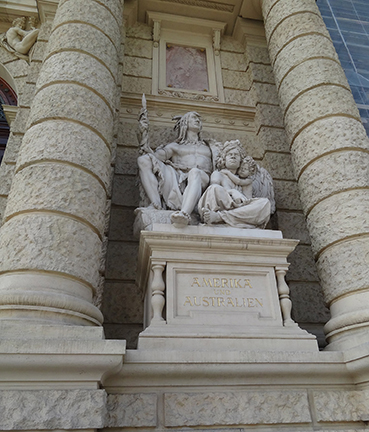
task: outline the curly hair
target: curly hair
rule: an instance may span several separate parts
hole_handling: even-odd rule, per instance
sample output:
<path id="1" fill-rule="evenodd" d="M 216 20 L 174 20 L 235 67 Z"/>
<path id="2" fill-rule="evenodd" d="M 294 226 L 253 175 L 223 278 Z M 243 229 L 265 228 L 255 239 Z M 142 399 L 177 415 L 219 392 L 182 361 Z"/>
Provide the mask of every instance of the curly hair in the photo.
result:
<path id="1" fill-rule="evenodd" d="M 201 122 L 201 117 L 197 112 L 191 111 L 192 112 L 188 112 L 182 116 L 176 116 L 172 118 L 172 120 L 176 120 L 176 125 L 175 123 L 174 130 L 176 131 L 178 135 L 176 141 L 178 143 L 180 143 L 186 140 L 187 134 L 189 117 L 194 114 Z M 200 131 L 198 135 L 199 140 L 201 140 Z"/>
<path id="2" fill-rule="evenodd" d="M 255 174 L 257 171 L 258 167 L 254 159 L 250 156 L 245 156 L 241 161 L 240 167 L 239 170 L 241 169 L 242 165 L 248 165 L 248 166 L 250 173 L 251 176 Z"/>
<path id="3" fill-rule="evenodd" d="M 246 158 L 246 154 L 239 140 L 233 140 L 231 141 L 226 141 L 217 157 L 215 164 L 217 169 L 221 170 L 225 168 L 225 162 L 227 154 L 232 150 L 237 149 L 239 152 L 241 159 L 242 159 Z"/>

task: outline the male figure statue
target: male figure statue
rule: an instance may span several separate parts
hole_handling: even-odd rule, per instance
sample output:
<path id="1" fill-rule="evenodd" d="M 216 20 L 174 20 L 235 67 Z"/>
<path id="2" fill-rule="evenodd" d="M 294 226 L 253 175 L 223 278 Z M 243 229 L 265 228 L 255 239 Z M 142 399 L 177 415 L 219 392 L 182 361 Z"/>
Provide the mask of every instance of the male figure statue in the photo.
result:
<path id="1" fill-rule="evenodd" d="M 195 112 L 189 112 L 181 117 L 174 117 L 177 121 L 175 128 L 178 133 L 177 141 L 158 147 L 154 153 L 148 144 L 148 121 L 146 115 L 140 116 L 140 128 L 143 135 L 141 151 L 147 153 L 138 158 L 138 163 L 141 182 L 153 208 L 162 209 L 164 204 L 168 209 L 178 210 L 171 214 L 171 222 L 178 226 L 186 226 L 190 221 L 190 216 L 203 192 L 209 184 L 210 175 L 213 169 L 211 148 L 199 137 L 202 126 L 200 116 Z"/>
<path id="2" fill-rule="evenodd" d="M 13 22 L 13 26 L 6 32 L 6 40 L 9 46 L 17 52 L 23 55 L 27 55 L 28 52 L 35 42 L 38 36 L 39 29 L 33 28 L 28 31 L 25 30 L 26 26 L 26 20 L 25 16 L 20 18 L 16 18 Z"/>

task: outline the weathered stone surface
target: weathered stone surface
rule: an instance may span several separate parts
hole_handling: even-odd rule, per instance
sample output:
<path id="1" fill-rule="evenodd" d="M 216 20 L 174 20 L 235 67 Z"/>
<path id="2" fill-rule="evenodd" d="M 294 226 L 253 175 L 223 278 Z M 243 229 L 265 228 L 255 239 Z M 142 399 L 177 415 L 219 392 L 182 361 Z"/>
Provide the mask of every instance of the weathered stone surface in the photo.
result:
<path id="1" fill-rule="evenodd" d="M 107 143 L 111 143 L 113 132 L 113 114 L 103 100 L 90 90 L 73 84 L 54 84 L 43 89 L 36 94 L 30 116 L 27 122 L 31 125 L 44 119 L 70 119 L 84 124 L 97 131 L 103 136 Z M 79 108 L 83 106 L 83 111 Z"/>
<path id="2" fill-rule="evenodd" d="M 0 169 L 0 195 L 8 195 L 14 175 L 15 167 L 14 163 L 7 163 L 5 162 L 1 164 Z"/>
<path id="3" fill-rule="evenodd" d="M 105 282 L 102 312 L 105 320 L 110 323 L 131 323 L 138 324 L 143 322 L 143 300 L 141 291 L 139 289 L 135 284 L 122 282 Z"/>
<path id="4" fill-rule="evenodd" d="M 364 391 L 358 391 L 348 390 L 344 391 L 336 390 L 322 390 L 318 391 L 313 391 L 315 410 L 318 422 L 340 422 L 361 421 L 364 416 L 366 418 L 368 410 L 367 403 L 368 393 Z"/>
<path id="5" fill-rule="evenodd" d="M 47 22 L 46 23 L 42 23 L 40 27 L 40 31 L 38 37 L 38 41 L 48 42 L 49 38 L 51 33 L 52 27 L 51 23 Z"/>
<path id="6" fill-rule="evenodd" d="M 117 149 L 115 164 L 115 174 L 125 174 L 136 175 L 138 172 L 137 159 L 139 155 L 138 148 L 130 147 L 124 147 L 118 146 Z"/>
<path id="7" fill-rule="evenodd" d="M 291 158 L 290 154 L 270 152 L 266 151 L 264 161 L 269 167 L 269 171 L 273 179 L 288 180 L 294 180 L 295 178 L 293 170 Z"/>
<path id="8" fill-rule="evenodd" d="M 286 131 L 291 140 L 303 127 L 317 119 L 331 115 L 344 115 L 352 116 L 359 119 L 360 115 L 358 109 L 351 92 L 341 87 L 330 85 L 312 89 L 302 94 L 290 105 L 285 115 Z"/>
<path id="9" fill-rule="evenodd" d="M 335 61 L 331 59 L 311 59 L 304 62 L 292 69 L 281 84 L 279 91 L 281 106 L 284 111 L 297 95 L 312 87 L 324 84 L 334 84 L 350 89 L 346 76 L 341 66 Z M 303 75 L 304 79 L 300 79 Z"/>
<path id="10" fill-rule="evenodd" d="M 266 104 L 279 105 L 279 100 L 276 88 L 274 84 L 260 83 L 254 82 L 252 86 L 252 91 L 253 91 L 255 95 L 256 103 L 262 103 Z"/>
<path id="11" fill-rule="evenodd" d="M 328 154 L 316 160 L 307 167 L 300 176 L 299 183 L 301 194 L 301 198 L 306 213 L 321 200 L 333 194 L 347 189 L 369 187 L 369 152 L 343 150 Z"/>
<path id="12" fill-rule="evenodd" d="M 275 105 L 261 104 L 261 103 L 256 106 L 255 125 L 256 130 L 258 131 L 260 127 L 265 126 L 282 127 L 284 126 L 282 114 L 280 107 Z"/>
<path id="13" fill-rule="evenodd" d="M 255 106 L 251 93 L 247 91 L 230 89 L 225 88 L 224 90 L 225 102 L 229 104 L 233 104 L 243 106 Z"/>
<path id="14" fill-rule="evenodd" d="M 152 60 L 144 58 L 132 57 L 125 56 L 123 68 L 123 71 L 125 75 L 150 78 L 152 77 Z"/>
<path id="15" fill-rule="evenodd" d="M 126 32 L 126 36 L 132 38 L 137 38 L 141 39 L 152 40 L 152 27 L 148 25 L 141 23 L 136 22 L 133 26 L 129 27 L 127 27 Z"/>
<path id="16" fill-rule="evenodd" d="M 108 414 L 107 427 L 155 427 L 157 424 L 157 395 L 148 393 L 137 393 L 133 394 L 112 394 L 108 396 L 107 404 Z"/>
<path id="17" fill-rule="evenodd" d="M 369 149 L 369 139 L 360 121 L 355 119 L 341 116 L 323 119 L 317 121 L 303 130 L 295 140 L 291 149 L 291 153 L 294 161 L 294 164 L 297 174 L 311 161 L 324 154 L 341 148 L 350 148 Z"/>
<path id="18" fill-rule="evenodd" d="M 106 271 L 106 279 L 112 279 L 117 280 L 121 279 L 135 281 L 137 264 L 138 244 L 136 243 L 120 242 L 110 241 L 108 245 Z"/>
<path id="19" fill-rule="evenodd" d="M 369 208 L 369 189 L 359 189 L 346 191 L 332 196 L 319 203 L 310 213 L 307 218 L 309 229 L 313 243 L 313 252 L 317 254 L 320 250 L 334 242 L 352 236 L 369 233 L 369 220 L 362 216 L 368 214 Z"/>
<path id="20" fill-rule="evenodd" d="M 152 80 L 148 78 L 136 77 L 123 75 L 122 80 L 122 91 L 124 92 L 128 92 L 142 94 L 151 94 L 152 84 Z"/>
<path id="21" fill-rule="evenodd" d="M 125 43 L 125 55 L 133 57 L 141 57 L 150 59 L 152 58 L 153 42 L 151 41 L 141 39 L 131 38 L 126 38 Z"/>
<path id="22" fill-rule="evenodd" d="M 21 92 L 18 97 L 18 100 L 19 106 L 24 107 L 30 107 L 34 97 L 35 93 L 36 85 L 34 84 L 26 83 L 23 87 Z"/>
<path id="23" fill-rule="evenodd" d="M 240 71 L 246 71 L 247 67 L 247 60 L 245 55 L 243 54 L 239 54 L 222 51 L 220 52 L 221 62 L 222 68 L 224 69 Z"/>
<path id="24" fill-rule="evenodd" d="M 3 217 L 5 210 L 7 201 L 7 197 L 5 196 L 1 196 L 0 194 L 0 228 L 1 226 L 3 221 Z"/>
<path id="25" fill-rule="evenodd" d="M 367 235 L 359 238 L 349 239 L 331 246 L 322 252 L 317 261 L 320 279 L 324 288 L 325 299 L 328 304 L 334 299 L 341 295 L 362 289 L 367 290 L 369 277 L 368 256 L 369 258 L 369 244 Z"/>
<path id="26" fill-rule="evenodd" d="M 56 160 L 73 163 L 80 166 L 89 171 L 99 178 L 108 190 L 110 182 L 110 163 L 111 157 L 110 152 L 104 141 L 96 134 L 89 129 L 81 125 L 71 122 L 67 122 L 60 120 L 51 120 L 34 126 L 28 130 L 23 139 L 22 150 L 17 162 L 17 167 L 20 168 L 33 162 L 40 161 Z"/>
<path id="27" fill-rule="evenodd" d="M 126 241 L 134 241 L 135 239 L 133 235 L 133 225 L 135 217 L 133 209 L 128 209 L 117 207 L 112 207 L 111 210 L 110 224 L 109 233 L 109 240 Z"/>
<path id="28" fill-rule="evenodd" d="M 138 178 L 139 177 L 133 176 L 115 175 L 113 183 L 113 188 L 112 203 L 117 205 L 133 207 L 138 207 L 140 198 Z"/>
<path id="29" fill-rule="evenodd" d="M 257 82 L 259 82 L 271 84 L 275 84 L 275 81 L 272 67 L 268 64 L 260 64 L 250 63 L 249 69 L 250 69 L 252 76 L 253 80 Z"/>
<path id="30" fill-rule="evenodd" d="M 116 79 L 118 78 L 118 72 L 117 51 L 115 47 L 108 37 L 98 30 L 90 26 L 78 23 L 71 23 L 55 29 L 51 35 L 48 47 L 47 56 L 49 56 L 53 53 L 60 51 L 61 49 L 66 50 L 70 49 L 88 53 L 100 59 L 110 71 L 113 77 Z M 72 31 L 73 37 L 70 36 Z"/>
<path id="31" fill-rule="evenodd" d="M 274 65 L 274 72 L 276 79 L 278 85 L 283 77 L 290 71 L 292 67 L 318 55 L 333 59 L 338 61 L 338 57 L 331 41 L 323 36 L 317 35 L 306 35 L 308 36 L 303 36 L 289 43 L 283 50 L 279 56 L 278 56 Z"/>
<path id="32" fill-rule="evenodd" d="M 280 0 L 282 1 L 276 2 L 272 12 L 268 16 L 265 23 L 265 29 L 267 40 L 269 41 L 271 33 L 280 25 L 283 23 L 284 18 L 288 16 L 293 15 L 301 14 L 301 12 L 311 12 L 316 14 L 320 17 L 320 13 L 318 8 L 314 3 L 309 0 L 301 0 L 298 2 L 292 2 L 285 0 Z M 268 5 L 266 6 L 263 5 L 263 12 L 264 18 L 267 10 L 270 10 Z M 321 25 L 324 26 L 323 22 Z"/>
<path id="33" fill-rule="evenodd" d="M 124 119 L 120 119 L 118 129 L 118 141 L 117 139 L 118 144 L 127 147 L 139 147 L 138 129 L 138 125 L 136 121 L 131 122 Z M 155 126 L 150 125 L 150 131 L 153 136 L 154 134 L 154 130 Z M 150 141 L 152 148 L 155 148 L 155 145 Z"/>
<path id="34" fill-rule="evenodd" d="M 42 64 L 43 63 L 39 62 L 33 61 L 30 66 L 29 71 L 27 78 L 27 82 L 30 83 L 36 84 L 38 78 L 41 70 Z"/>
<path id="35" fill-rule="evenodd" d="M 244 45 L 230 36 L 223 35 L 221 39 L 221 49 L 222 51 L 226 51 L 238 53 L 244 53 L 245 51 Z"/>
<path id="36" fill-rule="evenodd" d="M 42 163 L 26 167 L 16 174 L 8 201 L 7 211 L 4 217 L 8 218 L 17 213 L 32 210 L 39 210 L 60 212 L 77 217 L 91 224 L 99 233 L 103 234 L 105 222 L 105 210 L 106 194 L 104 189 L 95 177 L 75 167 L 64 164 L 50 163 Z"/>
<path id="37" fill-rule="evenodd" d="M 278 227 L 283 233 L 284 238 L 299 239 L 301 244 L 311 244 L 309 233 L 306 224 L 304 215 L 302 213 L 277 211 Z"/>
<path id="38" fill-rule="evenodd" d="M 311 421 L 306 391 L 249 391 L 247 392 L 177 393 L 165 393 L 165 426 L 170 427 L 227 425 L 239 425 L 291 423 L 306 423 Z"/>
<path id="39" fill-rule="evenodd" d="M 35 44 L 35 48 L 32 54 L 32 60 L 40 61 L 41 62 L 43 61 L 46 54 L 47 44 L 47 42 L 37 40 L 37 43 Z"/>
<path id="40" fill-rule="evenodd" d="M 280 50 L 292 40 L 302 35 L 309 33 L 319 33 L 328 38 L 330 38 L 329 32 L 325 26 L 321 17 L 317 12 L 306 11 L 297 15 L 293 15 L 288 17 L 281 22 L 270 37 L 269 42 L 269 50 L 271 58 L 276 58 Z M 267 33 L 270 26 L 266 26 Z M 267 37 L 269 37 L 270 31 Z M 270 24 L 271 20 L 268 21 Z"/>
<path id="41" fill-rule="evenodd" d="M 96 27 L 106 34 L 118 50 L 120 45 L 120 30 L 117 21 L 114 20 L 109 10 L 99 3 L 92 1 L 80 0 L 76 0 L 72 2 L 67 1 L 60 5 L 54 20 L 53 25 L 54 29 L 62 25 L 69 25 L 69 23 L 77 20 L 84 23 L 84 25 L 91 25 Z M 109 2 L 109 4 L 114 4 L 119 2 Z"/>
<path id="42" fill-rule="evenodd" d="M 289 145 L 287 137 L 284 128 L 279 128 L 261 127 L 258 133 L 259 141 L 264 144 L 265 149 L 278 152 L 289 152 Z"/>
<path id="43" fill-rule="evenodd" d="M 287 279 L 291 281 L 318 282 L 319 280 L 317 273 L 317 268 L 313 256 L 312 251 L 310 246 L 304 245 L 298 245 L 294 251 L 289 255 L 288 260 L 291 264 L 291 265 L 287 274 Z"/>
<path id="44" fill-rule="evenodd" d="M 0 62 L 3 64 L 7 64 L 5 63 L 11 62 L 18 59 L 13 53 L 11 53 L 3 47 L 0 47 Z"/>
<path id="45" fill-rule="evenodd" d="M 19 107 L 16 116 L 11 126 L 11 131 L 14 133 L 20 133 L 24 134 L 26 130 L 26 124 L 28 120 L 30 112 L 30 108 L 25 108 Z"/>
<path id="46" fill-rule="evenodd" d="M 0 241 L 0 248 L 2 255 L 0 262 L 0 272 L 12 270 L 41 270 L 65 273 L 89 282 L 93 286 L 97 286 L 99 279 L 98 267 L 99 263 L 96 257 L 100 257 L 101 242 L 97 235 L 87 226 L 70 218 L 50 214 L 28 213 L 16 216 L 3 225 Z"/>
<path id="47" fill-rule="evenodd" d="M 12 76 L 14 78 L 27 76 L 29 72 L 30 68 L 30 65 L 25 60 L 16 58 L 17 59 L 10 62 L 6 63 L 6 68 Z"/>
<path id="48" fill-rule="evenodd" d="M 278 209 L 291 210 L 302 210 L 302 206 L 301 204 L 297 182 L 293 181 L 274 180 L 274 185 L 276 204 Z"/>
<path id="49" fill-rule="evenodd" d="M 325 306 L 321 287 L 319 283 L 309 282 L 311 283 L 303 282 L 290 282 L 289 284 L 292 303 L 292 313 L 293 317 L 296 322 L 321 323 L 326 323 L 330 317 L 329 309 Z"/>
<path id="50" fill-rule="evenodd" d="M 51 55 L 44 63 L 42 70 L 37 83 L 37 90 L 55 81 L 60 82 L 71 82 L 80 84 L 91 89 L 98 94 L 101 98 L 113 111 L 115 104 L 117 89 L 113 77 L 106 67 L 94 58 L 89 55 L 78 52 L 62 52 Z"/>
<path id="51" fill-rule="evenodd" d="M 261 47 L 257 46 L 247 45 L 246 49 L 246 53 L 247 57 L 251 62 L 255 63 L 270 64 L 270 62 L 268 50 L 266 47 Z"/>
<path id="52" fill-rule="evenodd" d="M 101 428 L 104 426 L 105 414 L 106 394 L 104 390 L 38 390 L 32 391 L 23 389 L 18 391 L 14 390 L 4 390 L 0 392 L 0 410 L 2 414 L 0 420 L 0 426 L 2 430 L 36 430 L 49 429 L 47 430 L 62 429 L 88 429 Z"/>
<path id="53" fill-rule="evenodd" d="M 227 88 L 243 90 L 249 90 L 251 86 L 251 78 L 249 73 L 245 72 L 229 70 L 225 69 L 222 71 L 223 83 L 224 87 Z"/>

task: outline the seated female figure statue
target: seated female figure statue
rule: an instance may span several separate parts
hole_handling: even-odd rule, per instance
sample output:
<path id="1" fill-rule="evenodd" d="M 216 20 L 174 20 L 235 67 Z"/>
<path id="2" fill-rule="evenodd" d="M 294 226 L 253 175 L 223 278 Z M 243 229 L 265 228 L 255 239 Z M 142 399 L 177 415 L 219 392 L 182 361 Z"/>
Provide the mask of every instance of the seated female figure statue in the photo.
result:
<path id="1" fill-rule="evenodd" d="M 272 185 L 270 175 L 266 172 L 261 174 L 266 178 L 270 185 L 266 185 L 265 179 L 261 182 L 268 187 L 263 190 L 259 190 L 259 197 L 253 197 L 253 192 L 260 182 L 254 180 L 258 174 L 258 167 L 254 160 L 250 156 L 246 156 L 238 140 L 226 142 L 216 161 L 216 169 L 211 176 L 210 185 L 199 200 L 198 207 L 200 215 L 204 223 L 209 224 L 226 224 L 233 227 L 242 228 L 264 228 L 269 220 L 271 212 L 271 201 L 266 197 L 261 197 L 263 194 L 270 197 L 274 203 Z"/>

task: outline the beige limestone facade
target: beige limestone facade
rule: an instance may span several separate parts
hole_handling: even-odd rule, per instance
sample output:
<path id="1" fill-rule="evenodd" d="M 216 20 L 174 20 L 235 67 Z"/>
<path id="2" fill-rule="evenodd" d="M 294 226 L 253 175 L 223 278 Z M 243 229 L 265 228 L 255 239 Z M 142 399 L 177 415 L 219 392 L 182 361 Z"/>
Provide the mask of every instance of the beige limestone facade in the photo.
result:
<path id="1" fill-rule="evenodd" d="M 0 172 L 0 430 L 39 431 L 169 432 L 176 431 L 348 432 L 369 430 L 369 221 L 369 141 L 340 63 L 314 0 L 13 0 L 0 2 L 0 31 L 5 35 L 16 17 L 38 18 L 39 37 L 25 58 L 0 45 L 0 75 L 17 94 L 18 106 L 14 109 L 4 107 L 11 130 Z M 277 208 L 264 234 L 210 231 L 202 228 L 178 232 L 172 227 L 156 227 L 153 232 L 134 233 L 135 208 L 145 205 L 139 182 L 137 160 L 139 155 L 138 118 L 144 92 L 150 119 L 150 144 L 154 149 L 175 139 L 172 117 L 194 110 L 202 116 L 203 138 L 220 142 L 239 139 L 247 154 L 272 175 Z M 270 299 L 270 314 L 232 315 L 220 301 L 201 296 L 203 314 L 188 313 L 192 323 L 183 320 L 174 306 L 183 284 L 221 283 L 211 288 L 225 290 L 247 273 L 267 282 L 264 295 Z M 166 55 L 171 46 L 188 48 L 206 58 L 206 89 L 192 89 L 193 75 L 177 88 L 166 80 Z M 246 282 L 236 301 L 230 296 L 229 308 L 264 305 L 258 294 L 248 295 Z M 196 309 L 196 292 L 192 290 L 187 303 Z M 159 323 L 150 323 L 151 301 L 155 310 Z M 214 314 L 205 314 L 212 301 Z M 177 67 L 185 71 L 185 61 Z"/>

